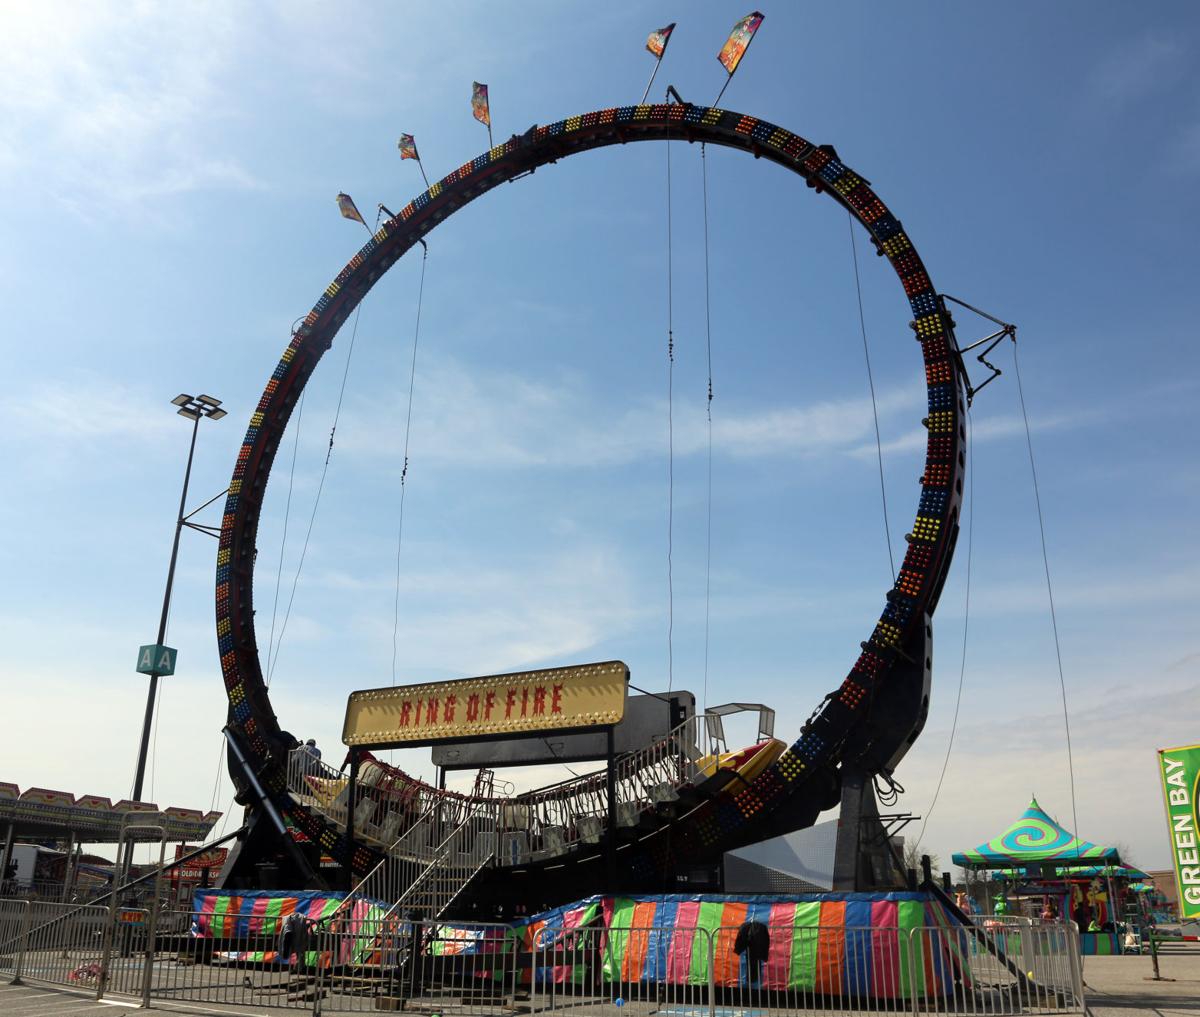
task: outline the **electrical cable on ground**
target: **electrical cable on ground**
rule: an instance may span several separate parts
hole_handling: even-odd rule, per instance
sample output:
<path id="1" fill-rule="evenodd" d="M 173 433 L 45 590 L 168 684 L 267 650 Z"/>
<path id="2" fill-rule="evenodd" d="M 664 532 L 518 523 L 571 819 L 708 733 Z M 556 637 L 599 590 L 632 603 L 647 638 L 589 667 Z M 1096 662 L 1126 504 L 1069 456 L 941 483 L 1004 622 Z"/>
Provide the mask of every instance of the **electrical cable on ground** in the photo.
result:
<path id="1" fill-rule="evenodd" d="M 709 674 L 711 585 L 713 432 L 712 423 L 713 381 L 712 363 L 709 240 L 707 189 L 706 144 L 701 144 L 704 245 L 705 324 L 706 332 L 707 386 L 706 402 L 707 462 L 706 535 L 704 645 L 702 712 L 706 712 Z"/>
<path id="2" fill-rule="evenodd" d="M 330 435 L 328 447 L 302 549 L 293 582 L 279 637 L 279 643 L 276 647 L 275 657 L 270 666 L 265 683 L 268 688 L 270 683 L 290 617 L 299 580 L 309 544 L 324 486 L 334 445 L 336 429 L 340 415 L 362 307 L 361 302 L 356 309 L 353 327 Z"/>
<path id="3" fill-rule="evenodd" d="M 882 456 L 881 439 L 876 400 L 867 336 L 854 228 L 854 218 L 847 209 L 859 316 L 871 398 L 876 440 L 884 524 L 892 581 L 895 582 L 896 575 L 888 515 Z"/>
<path id="4" fill-rule="evenodd" d="M 1026 439 L 1033 486 L 1053 635 L 1062 700 L 1065 736 L 1068 762 L 1073 823 L 1077 841 L 1076 849 L 1079 853 L 1075 782 L 1066 687 L 1047 550 L 1044 521 L 1029 424 L 1020 371 L 1016 337 L 1012 334 L 1012 345 L 1015 374 Z"/>
<path id="5" fill-rule="evenodd" d="M 667 250 L 668 358 L 668 546 L 667 553 L 668 603 L 668 692 L 673 689 L 673 464 L 673 369 L 674 361 L 673 316 L 672 188 L 671 173 L 671 144 L 669 137 L 666 142 L 667 170 Z"/>
<path id="6" fill-rule="evenodd" d="M 415 371 L 420 331 L 424 284 L 428 249 L 424 241 L 420 241 L 423 247 L 417 307 L 413 338 L 408 397 L 403 450 L 403 463 L 400 481 L 401 485 L 397 539 L 394 608 L 394 625 L 393 629 L 391 674 L 392 686 L 396 686 L 396 669 L 398 649 L 398 635 L 402 540 L 404 519 L 406 484 L 409 461 L 409 446 L 411 430 L 412 409 L 415 386 Z"/>
<path id="7" fill-rule="evenodd" d="M 287 536 L 290 517 L 290 509 L 294 487 L 294 478 L 302 421 L 305 394 L 302 390 L 297 406 L 293 448 L 289 472 L 287 494 L 282 532 L 280 554 L 273 603 L 271 624 L 267 652 L 268 676 L 266 685 L 269 689 L 270 675 L 273 671 L 274 637 Z"/>
<path id="8" fill-rule="evenodd" d="M 916 842 L 918 848 L 922 842 L 927 824 L 937 802 L 948 767 L 954 743 L 961 704 L 967 655 L 973 548 L 973 519 L 974 499 L 973 490 L 974 468 L 974 451 L 971 433 L 971 419 L 969 408 L 966 413 L 968 461 L 967 467 L 968 481 L 967 503 L 968 509 L 967 532 L 967 550 L 962 648 L 958 686 L 951 731 L 942 767 L 932 800 L 925 814 Z"/>

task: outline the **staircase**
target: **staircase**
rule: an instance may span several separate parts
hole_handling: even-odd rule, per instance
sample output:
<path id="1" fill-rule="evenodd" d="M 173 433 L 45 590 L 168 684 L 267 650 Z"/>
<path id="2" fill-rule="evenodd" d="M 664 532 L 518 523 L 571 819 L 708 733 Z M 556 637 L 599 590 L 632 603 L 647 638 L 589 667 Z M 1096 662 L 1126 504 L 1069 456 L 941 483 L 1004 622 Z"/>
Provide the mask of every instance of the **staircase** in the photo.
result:
<path id="1" fill-rule="evenodd" d="M 400 860 L 406 865 L 424 864 L 389 910 L 388 916 L 432 918 L 441 917 L 481 870 L 494 860 L 496 839 L 495 812 L 491 802 L 484 798 L 471 810 L 429 854 Z"/>

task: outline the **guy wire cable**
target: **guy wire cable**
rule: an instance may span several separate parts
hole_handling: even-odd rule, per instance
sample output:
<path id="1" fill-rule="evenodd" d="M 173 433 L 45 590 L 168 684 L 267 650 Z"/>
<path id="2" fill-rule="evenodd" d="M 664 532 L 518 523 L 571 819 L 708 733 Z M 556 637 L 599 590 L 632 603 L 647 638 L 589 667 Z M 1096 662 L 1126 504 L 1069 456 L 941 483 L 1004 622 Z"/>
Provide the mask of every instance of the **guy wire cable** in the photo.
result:
<path id="1" fill-rule="evenodd" d="M 295 573 L 287 607 L 282 625 L 274 659 L 271 663 L 265 682 L 268 688 L 270 683 L 290 617 L 299 580 L 309 544 L 328 471 L 334 444 L 336 429 L 339 419 L 362 308 L 361 301 L 355 311 L 353 327 L 330 435 L 328 447 L 302 549 Z"/>
<path id="2" fill-rule="evenodd" d="M 1043 515 L 1029 424 L 1020 371 L 1015 329 L 1011 336 L 1015 374 L 1025 433 L 1034 492 L 1042 555 L 1047 588 L 1050 613 L 1062 701 L 1065 737 L 1068 761 L 1072 810 L 1073 832 L 1076 839 L 1076 852 L 1079 856 L 1079 828 L 1076 807 L 1075 780 L 1066 687 L 1047 550 Z"/>
<path id="3" fill-rule="evenodd" d="M 896 576 L 887 506 L 880 432 L 873 375 L 871 366 L 867 336 L 854 228 L 854 218 L 847 209 L 856 288 L 858 310 L 872 405 L 877 451 L 885 533 L 892 579 L 894 584 Z"/>
<path id="4" fill-rule="evenodd" d="M 673 281 L 671 143 L 668 135 L 666 143 L 667 195 L 667 283 L 668 329 L 668 522 L 667 574 L 668 584 L 668 692 L 673 689 L 673 468 L 673 376 L 674 354 L 673 327 Z"/>
<path id="5" fill-rule="evenodd" d="M 707 454 L 706 544 L 705 575 L 704 662 L 702 712 L 706 710 L 709 672 L 711 585 L 713 433 L 712 424 L 713 382 L 711 329 L 710 274 L 710 256 L 707 187 L 706 144 L 701 144 L 704 245 L 705 324 L 706 330 L 707 384 L 706 404 Z"/>
<path id="6" fill-rule="evenodd" d="M 408 398 L 404 439 L 397 541 L 391 675 L 392 686 L 396 686 L 396 670 L 398 647 L 398 630 L 402 539 L 404 518 L 406 483 L 409 461 L 409 448 L 411 429 L 412 409 L 415 386 L 415 375 L 423 302 L 423 292 L 428 251 L 427 244 L 422 240 L 423 253 L 422 257 L 417 308 L 414 329 Z"/>
<path id="7" fill-rule="evenodd" d="M 273 602 L 272 615 L 267 654 L 268 670 L 268 688 L 270 674 L 273 670 L 273 653 L 275 628 L 290 515 L 290 509 L 294 487 L 294 477 L 302 420 L 305 392 L 302 391 L 296 408 L 296 421 L 292 454 L 288 479 L 288 486 L 281 540 L 281 547 Z"/>

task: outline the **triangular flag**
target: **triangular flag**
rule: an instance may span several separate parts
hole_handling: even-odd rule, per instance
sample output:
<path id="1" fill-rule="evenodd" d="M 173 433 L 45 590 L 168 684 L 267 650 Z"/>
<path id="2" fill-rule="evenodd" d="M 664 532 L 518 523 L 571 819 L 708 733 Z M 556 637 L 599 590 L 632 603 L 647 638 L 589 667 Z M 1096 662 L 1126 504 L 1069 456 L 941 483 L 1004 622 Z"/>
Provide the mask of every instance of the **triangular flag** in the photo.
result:
<path id="1" fill-rule="evenodd" d="M 473 81 L 471 104 L 474 118 L 490 128 L 491 124 L 488 96 L 488 85 Z"/>
<path id="2" fill-rule="evenodd" d="M 650 33 L 646 43 L 646 49 L 661 60 L 665 52 L 671 34 L 677 23 L 671 23 L 671 24 L 654 32 Z"/>
<path id="3" fill-rule="evenodd" d="M 728 39 L 718 54 L 718 59 L 731 77 L 734 73 L 754 35 L 764 18 L 762 13 L 754 11 L 736 23 Z"/>
<path id="4" fill-rule="evenodd" d="M 357 221 L 366 226 L 365 221 L 359 212 L 350 196 L 342 192 L 339 192 L 336 199 L 340 213 L 344 218 Z"/>

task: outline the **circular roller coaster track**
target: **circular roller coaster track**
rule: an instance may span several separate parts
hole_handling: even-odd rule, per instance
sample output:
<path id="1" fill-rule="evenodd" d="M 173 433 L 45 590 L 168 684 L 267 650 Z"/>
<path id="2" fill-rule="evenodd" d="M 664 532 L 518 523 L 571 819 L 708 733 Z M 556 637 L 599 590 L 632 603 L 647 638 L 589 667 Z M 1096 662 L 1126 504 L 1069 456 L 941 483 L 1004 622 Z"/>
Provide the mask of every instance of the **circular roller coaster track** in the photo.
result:
<path id="1" fill-rule="evenodd" d="M 260 790 L 297 837 L 359 876 L 380 857 L 372 847 L 353 843 L 327 818 L 297 801 L 287 790 L 286 761 L 295 741 L 282 729 L 268 699 L 254 626 L 253 585 L 257 529 L 270 471 L 288 420 L 310 377 L 344 323 L 383 274 L 440 222 L 494 187 L 569 156 L 596 148 L 645 141 L 701 142 L 738 150 L 792 170 L 811 188 L 844 206 L 867 229 L 879 254 L 889 259 L 909 304 L 913 332 L 924 361 L 928 392 L 926 461 L 906 553 L 884 605 L 844 682 L 820 703 L 792 745 L 752 781 L 699 804 L 661 836 L 647 836 L 623 855 L 622 878 L 643 883 L 679 864 L 766 836 L 812 823 L 818 812 L 836 802 L 841 770 L 849 765 L 864 775 L 889 774 L 922 729 L 929 702 L 931 616 L 949 568 L 958 529 L 966 443 L 964 374 L 950 318 L 907 231 L 861 176 L 842 163 L 835 152 L 751 115 L 684 103 L 611 107 L 528 129 L 455 169 L 389 219 L 341 270 L 294 332 L 263 392 L 238 453 L 223 516 L 216 570 L 216 621 L 220 658 L 229 704 L 229 730 L 242 760 L 230 764 L 241 802 L 260 801 Z M 798 257 L 813 253 L 798 240 Z"/>

